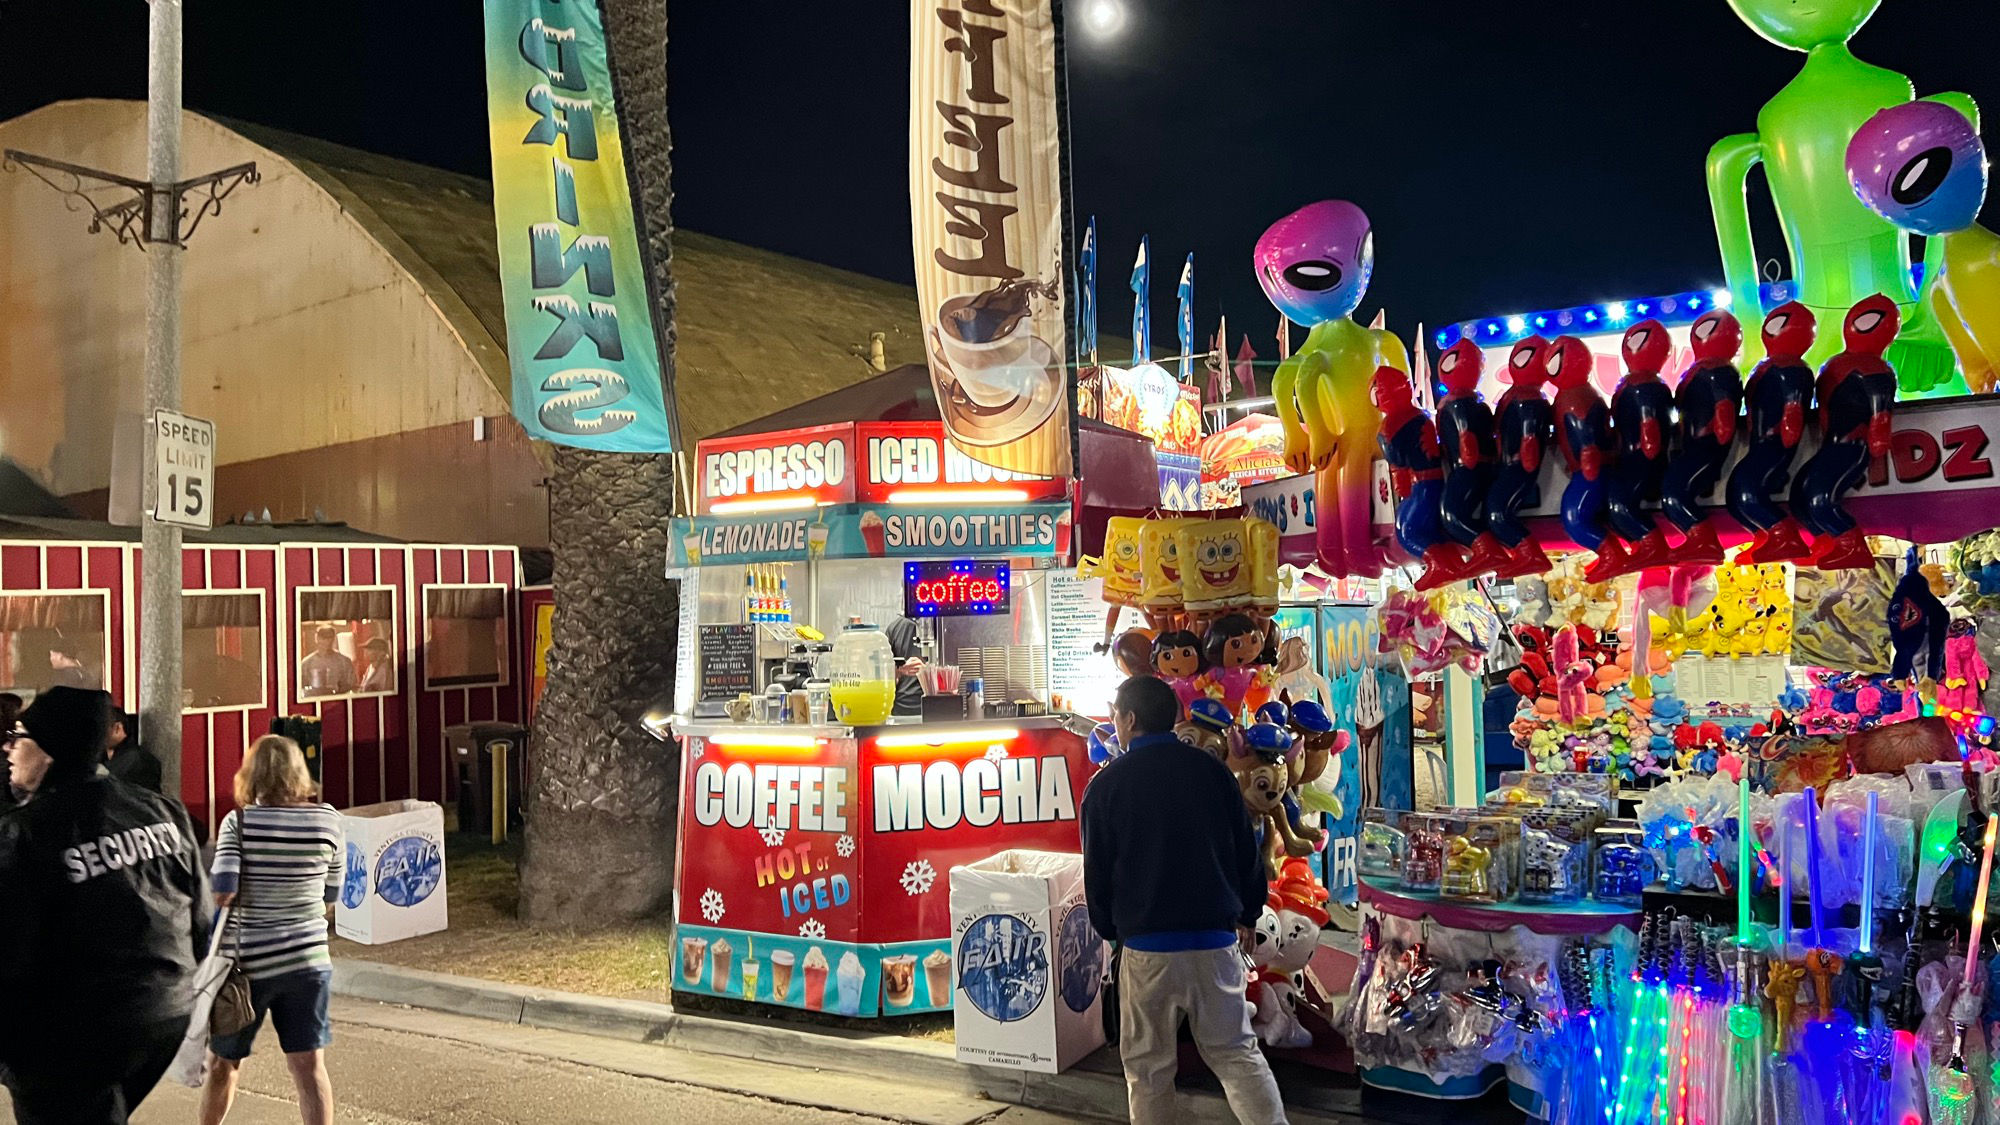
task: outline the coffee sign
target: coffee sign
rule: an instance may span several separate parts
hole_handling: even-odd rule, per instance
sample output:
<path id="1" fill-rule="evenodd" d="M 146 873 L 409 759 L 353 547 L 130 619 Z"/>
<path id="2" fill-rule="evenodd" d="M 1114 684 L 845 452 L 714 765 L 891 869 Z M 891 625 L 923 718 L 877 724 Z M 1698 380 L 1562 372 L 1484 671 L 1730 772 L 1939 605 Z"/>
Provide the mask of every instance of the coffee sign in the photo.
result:
<path id="1" fill-rule="evenodd" d="M 983 499 L 1030 500 L 1062 499 L 1066 494 L 1067 481 L 989 466 L 972 458 L 946 439 L 943 424 L 932 422 L 862 424 L 856 427 L 863 460 L 863 478 L 858 487 L 858 499 L 870 503 L 920 500 L 949 503 L 953 493 L 963 493 L 968 503 Z"/>
<path id="2" fill-rule="evenodd" d="M 843 424 L 703 441 L 697 447 L 699 511 L 704 514 L 741 505 L 747 507 L 761 500 L 775 504 L 793 500 L 805 506 L 854 500 L 853 426 Z"/>
<path id="3" fill-rule="evenodd" d="M 1050 0 L 912 0 L 911 9 L 910 195 L 917 288 L 933 382 L 948 438 L 973 460 L 1006 470 L 1065 478 L 1071 474 L 1072 381 L 1068 375 L 1063 282 L 1066 276 L 1055 23 Z"/>

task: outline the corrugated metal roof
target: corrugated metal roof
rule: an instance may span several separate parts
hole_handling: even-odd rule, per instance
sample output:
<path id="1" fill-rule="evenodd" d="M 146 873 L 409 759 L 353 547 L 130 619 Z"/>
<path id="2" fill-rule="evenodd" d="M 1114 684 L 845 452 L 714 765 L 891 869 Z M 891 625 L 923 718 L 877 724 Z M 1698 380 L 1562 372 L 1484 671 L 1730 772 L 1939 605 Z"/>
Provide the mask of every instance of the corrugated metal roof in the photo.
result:
<path id="1" fill-rule="evenodd" d="M 675 232 L 673 268 L 678 306 L 676 359 L 679 406 L 688 443 L 810 397 L 838 390 L 875 374 L 865 361 L 871 332 L 883 332 L 889 366 L 922 361 L 914 289 L 681 229 Z M 333 195 L 428 289 L 441 296 L 440 311 L 455 321 L 503 395 L 510 391 L 490 185 L 486 181 L 251 124 L 225 119 L 221 123 L 289 160 Z"/>

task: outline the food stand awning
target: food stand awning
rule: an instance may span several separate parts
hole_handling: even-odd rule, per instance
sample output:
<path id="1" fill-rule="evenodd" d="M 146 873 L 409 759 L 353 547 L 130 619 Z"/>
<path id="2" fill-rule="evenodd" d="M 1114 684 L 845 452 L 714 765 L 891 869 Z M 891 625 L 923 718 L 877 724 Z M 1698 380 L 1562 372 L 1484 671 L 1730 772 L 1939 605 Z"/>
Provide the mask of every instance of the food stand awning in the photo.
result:
<path id="1" fill-rule="evenodd" d="M 1087 549 L 1111 514 L 1154 508 L 1160 500 L 1150 441 L 1090 420 L 1080 423 L 1080 478 L 1073 490 L 1068 482 L 995 470 L 974 461 L 946 442 L 933 385 L 924 367 L 909 365 L 719 434 L 698 444 L 695 456 L 697 514 L 678 523 L 668 566 L 819 558 L 953 555 L 1069 556 L 1072 527 L 1081 526 Z"/>

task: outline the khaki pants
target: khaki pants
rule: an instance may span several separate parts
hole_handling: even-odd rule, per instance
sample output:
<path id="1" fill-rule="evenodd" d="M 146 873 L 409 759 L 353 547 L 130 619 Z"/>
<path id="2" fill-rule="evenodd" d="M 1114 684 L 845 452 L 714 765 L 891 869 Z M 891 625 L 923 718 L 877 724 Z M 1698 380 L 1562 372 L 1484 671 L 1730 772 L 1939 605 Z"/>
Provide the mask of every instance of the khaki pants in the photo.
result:
<path id="1" fill-rule="evenodd" d="M 1242 1125 L 1288 1125 L 1278 1089 L 1251 1029 L 1243 961 L 1235 946 L 1219 950 L 1155 953 L 1126 948 L 1122 951 L 1119 978 L 1121 1052 L 1128 1085 L 1130 1119 L 1133 1125 L 1170 1125 L 1177 1120 L 1175 1107 L 1176 1041 L 1180 1021 L 1186 1017 L 1200 1056 L 1220 1080 L 1233 1113 Z"/>

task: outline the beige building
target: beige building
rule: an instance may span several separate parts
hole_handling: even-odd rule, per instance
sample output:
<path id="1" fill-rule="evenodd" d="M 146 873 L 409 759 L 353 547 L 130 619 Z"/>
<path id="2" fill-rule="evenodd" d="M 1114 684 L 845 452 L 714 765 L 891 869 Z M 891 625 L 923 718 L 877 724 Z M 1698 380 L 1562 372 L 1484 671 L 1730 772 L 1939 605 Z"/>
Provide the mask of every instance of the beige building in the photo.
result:
<path id="1" fill-rule="evenodd" d="M 507 413 L 508 371 L 490 192 L 484 181 L 283 133 L 186 114 L 183 167 L 191 175 L 254 160 L 263 180 L 237 189 L 192 239 L 184 276 L 184 409 L 217 422 L 219 517 L 269 510 L 275 520 L 323 517 L 401 539 L 546 545 L 548 529 L 542 456 Z M 0 453 L 88 516 L 106 515 L 112 483 L 137 480 L 147 271 L 141 250 L 87 229 L 90 216 L 19 166 L 0 177 Z M 674 268 L 679 306 L 676 388 L 686 443 L 921 357 L 912 289 L 685 231 L 676 234 Z M 0 124 L 0 146 L 143 178 L 145 105 L 131 100 L 63 101 Z"/>

